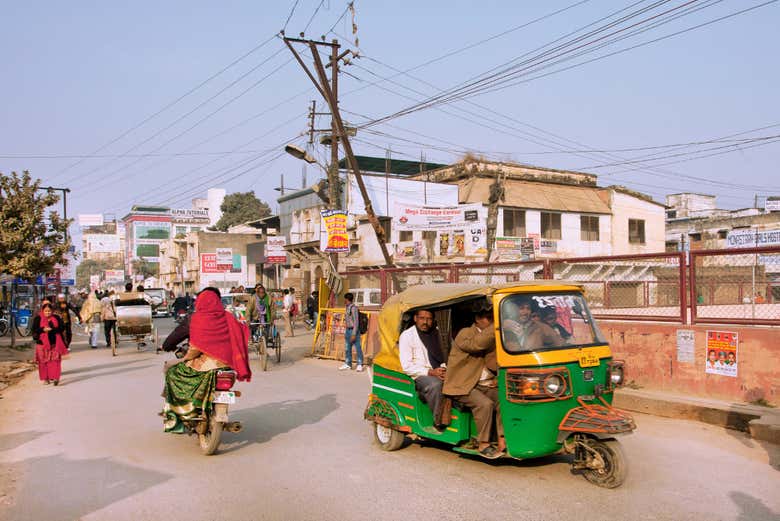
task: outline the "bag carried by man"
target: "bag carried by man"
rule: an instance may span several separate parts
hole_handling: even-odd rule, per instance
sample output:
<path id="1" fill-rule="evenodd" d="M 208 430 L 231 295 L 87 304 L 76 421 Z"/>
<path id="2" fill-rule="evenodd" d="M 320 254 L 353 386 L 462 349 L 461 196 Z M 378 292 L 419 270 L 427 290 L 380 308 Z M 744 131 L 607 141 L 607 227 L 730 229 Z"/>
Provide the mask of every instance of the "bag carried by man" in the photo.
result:
<path id="1" fill-rule="evenodd" d="M 360 334 L 364 334 L 367 332 L 368 328 L 369 319 L 368 314 L 363 312 L 358 312 L 358 329 Z"/>

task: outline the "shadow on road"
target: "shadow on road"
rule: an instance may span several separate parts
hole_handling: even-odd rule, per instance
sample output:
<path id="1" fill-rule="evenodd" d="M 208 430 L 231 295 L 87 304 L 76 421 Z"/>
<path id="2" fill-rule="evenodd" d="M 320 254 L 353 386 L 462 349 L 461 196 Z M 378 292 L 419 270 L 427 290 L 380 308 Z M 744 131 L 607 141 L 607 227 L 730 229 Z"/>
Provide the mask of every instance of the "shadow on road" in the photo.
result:
<path id="1" fill-rule="evenodd" d="M 724 428 L 725 432 L 745 446 L 751 448 L 758 446 L 764 449 L 767 453 L 769 465 L 776 470 L 780 470 L 780 447 L 774 444 L 760 440 L 753 439 L 748 432 L 748 422 L 752 419 L 759 418 L 759 416 L 751 417 L 747 417 L 743 414 L 739 414 L 735 412 L 729 412 L 727 417 L 728 425 L 733 428 Z"/>
<path id="2" fill-rule="evenodd" d="M 107 458 L 76 460 L 69 460 L 59 454 L 50 456 L 29 459 L 7 466 L 14 475 L 24 477 L 15 496 L 15 503 L 8 508 L 0 508 L 0 518 L 21 521 L 27 520 L 70 521 L 77 519 L 171 479 L 171 475 L 148 470 L 113 461 Z"/>
<path id="3" fill-rule="evenodd" d="M 764 504 L 761 500 L 740 491 L 732 491 L 728 494 L 732 500 L 740 510 L 739 514 L 735 521 L 775 521 L 780 519 L 780 513 L 774 512 Z"/>
<path id="4" fill-rule="evenodd" d="M 72 385 L 79 382 L 95 378 L 120 374 L 136 371 L 150 367 L 152 367 L 156 364 L 148 364 L 109 371 L 100 372 L 95 374 L 88 374 L 71 379 L 64 379 L 60 382 L 60 386 Z"/>
<path id="5" fill-rule="evenodd" d="M 0 451 L 4 451 L 11 450 L 15 448 L 49 433 L 51 431 L 26 431 L 24 432 L 12 433 L 0 435 Z"/>
<path id="6" fill-rule="evenodd" d="M 230 452 L 238 449 L 250 443 L 264 443 L 276 436 L 293 430 L 298 427 L 308 424 L 315 424 L 340 407 L 334 394 L 325 394 L 313 400 L 288 400 L 270 403 L 248 409 L 239 410 L 230 418 L 242 422 L 244 428 L 239 434 L 231 435 L 230 440 L 238 441 L 222 445 L 221 452 Z"/>
<path id="7" fill-rule="evenodd" d="M 132 361 L 117 362 L 95 365 L 69 370 L 63 370 L 62 375 L 63 377 L 75 374 L 93 371 L 103 369 L 114 368 L 128 365 L 143 361 L 140 359 Z"/>

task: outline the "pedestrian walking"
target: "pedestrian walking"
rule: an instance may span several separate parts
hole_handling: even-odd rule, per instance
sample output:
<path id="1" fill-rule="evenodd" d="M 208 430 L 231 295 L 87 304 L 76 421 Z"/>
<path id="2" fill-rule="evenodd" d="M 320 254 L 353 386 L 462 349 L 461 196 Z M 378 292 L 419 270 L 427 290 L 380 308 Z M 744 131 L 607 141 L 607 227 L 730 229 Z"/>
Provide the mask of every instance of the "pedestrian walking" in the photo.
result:
<path id="1" fill-rule="evenodd" d="M 67 301 L 64 294 L 58 294 L 54 305 L 53 306 L 53 312 L 59 318 L 63 328 L 62 334 L 66 347 L 69 347 L 72 341 L 72 319 L 70 314 L 71 310 L 78 319 L 78 309 Z"/>
<path id="2" fill-rule="evenodd" d="M 82 307 L 80 316 L 82 323 L 86 324 L 86 331 L 89 335 L 89 342 L 92 349 L 97 348 L 97 340 L 100 329 L 101 317 L 101 306 L 96 294 L 97 293 L 91 292 L 88 296 Z"/>
<path id="3" fill-rule="evenodd" d="M 104 331 L 106 343 L 106 347 L 110 347 L 112 344 L 112 332 L 114 336 L 114 340 L 116 340 L 116 311 L 114 301 L 115 294 L 114 290 L 110 290 L 106 296 L 101 299 L 101 318 L 103 322 Z"/>
<path id="4" fill-rule="evenodd" d="M 350 292 L 344 294 L 346 306 L 345 311 L 345 363 L 337 369 L 342 370 L 352 370 L 352 354 L 353 346 L 356 351 L 357 357 L 357 365 L 356 369 L 359 373 L 363 371 L 363 353 L 361 347 L 361 336 L 359 330 L 359 312 L 358 308 L 354 303 L 354 294 Z"/>
<path id="5" fill-rule="evenodd" d="M 293 294 L 291 294 L 290 289 L 284 289 L 283 292 L 284 295 L 283 300 L 283 316 L 285 323 L 285 327 L 287 332 L 287 336 L 294 337 L 294 333 L 292 320 L 293 316 L 293 306 L 295 302 Z"/>
<path id="6" fill-rule="evenodd" d="M 40 380 L 46 384 L 58 385 L 61 377 L 61 357 L 69 353 L 62 336 L 63 325 L 61 321 L 53 312 L 51 304 L 45 302 L 37 316 L 33 318 L 32 329 L 32 337 L 36 344 L 35 359 L 38 366 Z"/>

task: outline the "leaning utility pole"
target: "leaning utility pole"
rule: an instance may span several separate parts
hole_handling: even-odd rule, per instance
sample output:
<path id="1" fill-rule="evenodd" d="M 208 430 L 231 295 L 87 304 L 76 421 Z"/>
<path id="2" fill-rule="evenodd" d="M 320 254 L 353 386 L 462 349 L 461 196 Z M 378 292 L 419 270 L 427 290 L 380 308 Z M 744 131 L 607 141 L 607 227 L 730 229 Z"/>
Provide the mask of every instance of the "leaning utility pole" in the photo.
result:
<path id="1" fill-rule="evenodd" d="M 327 103 L 332 115 L 331 130 L 333 134 L 332 138 L 331 161 L 328 178 L 329 182 L 329 196 L 332 207 L 338 207 L 339 203 L 338 195 L 339 191 L 338 166 L 338 142 L 340 138 L 350 168 L 354 176 L 364 202 L 365 210 L 376 236 L 386 265 L 392 267 L 393 263 L 386 245 L 385 233 L 374 211 L 348 137 L 339 111 L 337 93 L 338 62 L 351 51 L 347 50 L 339 54 L 340 44 L 335 39 L 330 42 L 308 40 L 284 37 L 284 41 L 299 64 Z M 308 45 L 314 60 L 317 77 L 309 69 L 291 43 L 302 43 Z M 331 56 L 328 65 L 333 68 L 331 81 L 328 80 L 319 51 L 318 46 L 326 46 L 331 48 Z"/>

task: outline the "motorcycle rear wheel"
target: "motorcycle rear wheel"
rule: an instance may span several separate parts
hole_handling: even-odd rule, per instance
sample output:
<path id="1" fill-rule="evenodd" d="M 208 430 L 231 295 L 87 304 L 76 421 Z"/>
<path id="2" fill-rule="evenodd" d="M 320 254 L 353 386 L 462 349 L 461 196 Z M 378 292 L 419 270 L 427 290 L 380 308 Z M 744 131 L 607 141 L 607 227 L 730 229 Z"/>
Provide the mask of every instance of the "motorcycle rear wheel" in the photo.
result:
<path id="1" fill-rule="evenodd" d="M 198 435 L 201 450 L 204 455 L 213 455 L 218 449 L 220 442 L 224 424 L 217 421 L 213 415 L 208 418 L 208 427 L 205 433 Z"/>

